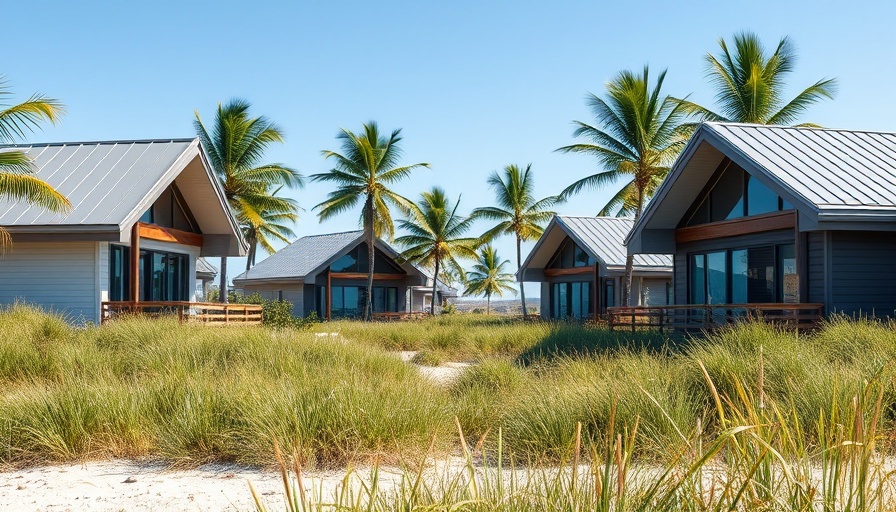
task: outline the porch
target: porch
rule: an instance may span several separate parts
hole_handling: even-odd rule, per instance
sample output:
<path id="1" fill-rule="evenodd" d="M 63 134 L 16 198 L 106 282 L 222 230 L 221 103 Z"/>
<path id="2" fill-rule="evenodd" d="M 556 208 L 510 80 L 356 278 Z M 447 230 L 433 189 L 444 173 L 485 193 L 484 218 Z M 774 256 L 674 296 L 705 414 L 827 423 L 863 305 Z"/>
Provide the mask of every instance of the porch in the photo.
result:
<path id="1" fill-rule="evenodd" d="M 143 315 L 155 318 L 162 317 L 175 317 L 182 323 L 195 322 L 213 325 L 260 325 L 262 321 L 262 306 L 250 304 L 230 304 L 178 301 L 109 301 L 101 303 L 101 323 L 105 323 L 119 317 L 131 315 Z"/>
<path id="2" fill-rule="evenodd" d="M 814 330 L 823 318 L 823 303 L 754 303 L 752 304 L 724 304 L 674 305 L 653 307 L 645 306 L 607 308 L 607 322 L 610 329 L 647 329 L 690 331 L 707 331 L 746 321 L 760 321 L 796 330 Z"/>

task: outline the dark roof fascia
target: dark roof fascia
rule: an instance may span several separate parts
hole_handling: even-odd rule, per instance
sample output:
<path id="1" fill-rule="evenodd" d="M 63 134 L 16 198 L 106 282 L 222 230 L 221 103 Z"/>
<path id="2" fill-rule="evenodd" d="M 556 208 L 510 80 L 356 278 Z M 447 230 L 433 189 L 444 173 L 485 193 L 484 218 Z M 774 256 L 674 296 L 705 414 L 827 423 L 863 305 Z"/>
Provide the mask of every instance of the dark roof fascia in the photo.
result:
<path id="1" fill-rule="evenodd" d="M 132 144 L 165 143 L 186 143 L 196 140 L 196 137 L 185 137 L 183 138 L 136 139 L 85 141 L 71 141 L 53 142 L 10 144 L 0 144 L 0 149 L 13 149 L 20 148 L 43 147 L 86 145 Z"/>

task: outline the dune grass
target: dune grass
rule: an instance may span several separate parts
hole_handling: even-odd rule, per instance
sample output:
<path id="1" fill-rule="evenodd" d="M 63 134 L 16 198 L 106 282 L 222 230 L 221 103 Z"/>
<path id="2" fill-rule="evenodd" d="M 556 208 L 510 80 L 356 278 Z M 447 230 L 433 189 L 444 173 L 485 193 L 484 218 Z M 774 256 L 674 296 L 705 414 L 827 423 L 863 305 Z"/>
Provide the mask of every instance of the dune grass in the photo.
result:
<path id="1" fill-rule="evenodd" d="M 896 355 L 895 325 L 869 320 L 834 319 L 813 335 L 796 334 L 757 324 L 741 325 L 704 338 L 676 339 L 649 333 L 611 333 L 589 325 L 514 322 L 494 317 L 457 315 L 406 323 L 368 324 L 339 321 L 315 327 L 318 331 L 341 332 L 341 337 L 316 337 L 313 332 L 257 327 L 218 329 L 163 320 L 130 319 L 95 328 L 74 329 L 57 316 L 15 305 L 0 312 L 0 463 L 25 464 L 110 457 L 151 457 L 186 466 L 217 460 L 266 465 L 274 463 L 274 443 L 308 467 L 331 467 L 373 461 L 395 461 L 431 450 L 450 454 L 457 422 L 472 442 L 490 454 L 497 450 L 495 434 L 500 428 L 502 451 L 519 462 L 561 461 L 570 452 L 570 433 L 579 429 L 581 443 L 598 446 L 619 425 L 638 426 L 632 452 L 639 461 L 664 461 L 699 429 L 701 436 L 717 436 L 730 426 L 721 423 L 707 376 L 722 397 L 738 397 L 743 393 L 784 410 L 801 444 L 819 444 L 819 424 L 830 430 L 834 413 L 847 414 L 865 383 L 875 381 L 882 393 L 878 430 L 891 437 L 896 398 L 893 359 Z M 451 384 L 436 385 L 390 351 L 400 349 L 422 350 L 421 363 L 434 364 L 463 357 L 476 363 Z"/>

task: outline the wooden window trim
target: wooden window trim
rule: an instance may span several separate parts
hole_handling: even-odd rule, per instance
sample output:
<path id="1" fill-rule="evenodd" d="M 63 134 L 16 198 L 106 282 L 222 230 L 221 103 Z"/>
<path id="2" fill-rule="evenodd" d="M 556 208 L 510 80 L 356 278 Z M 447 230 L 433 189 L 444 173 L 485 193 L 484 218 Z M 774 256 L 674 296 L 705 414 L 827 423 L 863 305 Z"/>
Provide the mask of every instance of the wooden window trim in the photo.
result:
<path id="1" fill-rule="evenodd" d="M 593 265 L 590 266 L 569 268 L 548 268 L 544 270 L 544 274 L 549 277 L 572 275 L 581 275 L 593 273 L 596 267 Z"/>
<path id="2" fill-rule="evenodd" d="M 138 232 L 138 237 L 146 239 L 174 243 L 199 247 L 203 246 L 203 235 L 164 227 L 153 224 L 149 224 L 137 222 Z"/>
<path id="3" fill-rule="evenodd" d="M 796 229 L 796 210 L 781 212 L 774 212 L 750 217 L 746 217 L 696 226 L 678 228 L 675 232 L 676 244 L 714 239 L 788 229 Z"/>
<path id="4" fill-rule="evenodd" d="M 332 279 L 361 279 L 365 280 L 369 278 L 369 273 L 345 272 L 332 272 L 330 275 Z M 397 274 L 375 273 L 373 274 L 374 280 L 401 280 L 405 278 L 406 274 Z"/>

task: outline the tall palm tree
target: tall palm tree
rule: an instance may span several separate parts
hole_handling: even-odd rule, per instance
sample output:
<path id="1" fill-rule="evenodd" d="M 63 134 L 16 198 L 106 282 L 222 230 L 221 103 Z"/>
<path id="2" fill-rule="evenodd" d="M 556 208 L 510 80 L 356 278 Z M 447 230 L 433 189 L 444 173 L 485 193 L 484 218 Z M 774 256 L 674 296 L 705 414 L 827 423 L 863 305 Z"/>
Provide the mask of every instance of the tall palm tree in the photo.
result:
<path id="1" fill-rule="evenodd" d="M 716 102 L 719 108 L 718 113 L 694 103 L 682 100 L 682 104 L 687 112 L 695 114 L 703 121 L 724 121 L 776 125 L 789 125 L 796 122 L 809 106 L 824 99 L 832 99 L 836 91 L 836 79 L 822 79 L 803 90 L 786 103 L 783 97 L 785 76 L 792 72 L 796 56 L 794 46 L 787 37 L 782 38 L 772 54 L 768 55 L 757 35 L 749 32 L 742 32 L 734 35 L 733 55 L 724 39 L 718 40 L 722 51 L 716 57 L 710 53 L 706 54 L 707 74 L 716 91 Z M 802 126 L 815 126 L 810 123 Z"/>
<path id="2" fill-rule="evenodd" d="M 13 201 L 20 201 L 38 206 L 53 212 L 65 212 L 71 208 L 70 202 L 61 194 L 44 181 L 34 176 L 34 168 L 31 160 L 24 151 L 11 148 L 0 150 L 0 197 Z M 64 106 L 58 101 L 36 93 L 22 103 L 10 104 L 5 101 L 12 94 L 5 78 L 0 74 L 0 144 L 11 144 L 38 128 L 41 122 L 46 121 L 55 124 L 64 112 Z M 0 227 L 0 252 L 8 249 L 12 241 L 8 231 Z"/>
<path id="3" fill-rule="evenodd" d="M 334 183 L 338 188 L 329 193 L 326 200 L 315 206 L 319 219 L 323 221 L 355 207 L 359 202 L 363 202 L 361 217 L 368 249 L 369 270 L 364 318 L 372 320 L 372 296 L 375 250 L 374 239 L 387 234 L 390 241 L 394 236 L 394 225 L 389 207 L 398 208 L 401 213 L 408 213 L 412 206 L 412 202 L 387 187 L 408 177 L 416 168 L 429 167 L 429 163 L 418 163 L 402 166 L 398 165 L 402 153 L 399 145 L 401 129 L 394 130 L 389 137 L 382 136 L 375 122 L 371 121 L 362 125 L 362 131 L 357 134 L 343 128 L 336 138 L 342 141 L 342 153 L 326 150 L 322 152 L 326 159 L 335 161 L 335 167 L 328 172 L 312 175 L 312 181 Z"/>
<path id="4" fill-rule="evenodd" d="M 460 216 L 457 212 L 460 199 L 452 207 L 443 189 L 435 187 L 429 191 L 423 192 L 417 205 L 411 205 L 408 219 L 400 221 L 399 226 L 410 233 L 395 239 L 396 243 L 406 248 L 401 256 L 411 262 L 434 269 L 433 288 L 430 313 L 434 315 L 437 296 L 437 288 L 442 264 L 456 272 L 462 272 L 457 258 L 476 258 L 477 239 L 462 236 L 471 229 L 473 219 Z"/>
<path id="5" fill-rule="evenodd" d="M 586 100 L 598 123 L 594 125 L 575 120 L 574 137 L 582 137 L 589 141 L 561 147 L 557 150 L 566 153 L 582 153 L 594 156 L 605 169 L 576 181 L 561 193 L 561 197 L 568 197 L 585 189 L 603 188 L 623 182 L 623 186 L 600 211 L 598 215 L 620 215 L 633 214 L 635 221 L 639 218 L 647 201 L 668 173 L 670 166 L 686 143 L 688 131 L 682 123 L 686 116 L 682 103 L 668 96 L 660 96 L 666 72 L 661 72 L 654 87 L 650 88 L 648 66 L 640 75 L 627 70 L 621 72 L 608 84 L 606 100 L 592 94 L 587 95 Z M 623 296 L 626 305 L 630 304 L 631 277 L 634 257 L 630 254 L 626 260 L 625 288 Z"/>
<path id="6" fill-rule="evenodd" d="M 550 196 L 536 201 L 534 194 L 534 181 L 530 163 L 523 171 L 516 165 L 509 165 L 504 168 L 503 176 L 496 171 L 492 172 L 488 179 L 489 186 L 495 190 L 497 206 L 476 208 L 470 217 L 498 221 L 497 225 L 487 231 L 482 237 L 485 242 L 489 242 L 501 235 L 507 234 L 516 236 L 517 270 L 521 269 L 521 242 L 538 239 L 542 235 L 545 223 L 556 213 L 550 209 L 563 200 L 558 196 Z M 528 318 L 524 287 L 520 285 L 523 316 Z"/>
<path id="7" fill-rule="evenodd" d="M 487 299 L 487 307 L 486 314 L 490 314 L 490 300 L 492 295 L 501 296 L 508 291 L 516 295 L 517 291 L 511 285 L 515 280 L 513 275 L 504 271 L 505 265 L 510 264 L 509 260 L 501 260 L 495 248 L 490 245 L 486 245 L 481 248 L 476 262 L 471 271 L 467 273 L 466 287 L 464 293 L 466 295 L 485 295 Z"/>
<path id="8" fill-rule="evenodd" d="M 259 223 L 263 212 L 278 214 L 298 214 L 298 205 L 294 200 L 277 196 L 270 191 L 276 187 L 299 187 L 303 185 L 303 177 L 294 170 L 279 163 L 261 163 L 266 149 L 273 143 L 284 143 L 284 137 L 280 128 L 265 116 L 249 117 L 250 103 L 240 99 L 232 99 L 226 104 L 219 104 L 211 131 L 204 126 L 198 112 L 195 113 L 194 127 L 222 184 L 223 191 L 242 228 Z M 227 257 L 221 257 L 220 302 L 227 303 Z"/>
<path id="9" fill-rule="evenodd" d="M 243 235 L 249 246 L 246 268 L 247 272 L 256 262 L 257 250 L 259 246 L 269 254 L 273 254 L 275 250 L 271 243 L 273 239 L 286 243 L 297 236 L 290 226 L 298 222 L 299 214 L 292 212 L 275 213 L 269 210 L 262 210 L 257 217 L 247 221 L 243 228 Z"/>

